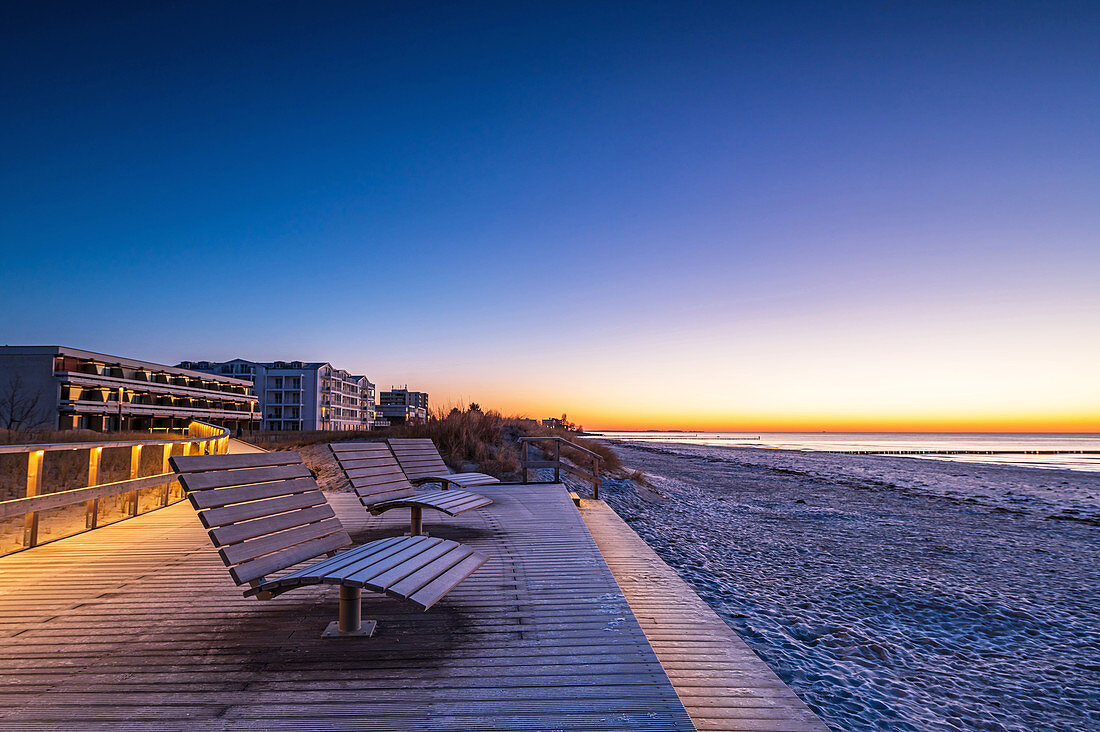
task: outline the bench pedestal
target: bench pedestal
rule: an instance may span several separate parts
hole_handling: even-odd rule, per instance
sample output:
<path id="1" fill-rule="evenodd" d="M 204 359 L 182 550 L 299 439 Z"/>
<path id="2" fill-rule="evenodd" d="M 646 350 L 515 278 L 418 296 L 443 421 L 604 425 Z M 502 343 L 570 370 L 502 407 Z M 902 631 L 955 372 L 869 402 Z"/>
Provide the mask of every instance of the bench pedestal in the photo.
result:
<path id="1" fill-rule="evenodd" d="M 373 635 L 377 624 L 375 620 L 369 620 L 363 623 L 361 619 L 361 589 L 359 588 L 341 585 L 339 597 L 339 620 L 330 623 L 322 634 L 321 638 L 354 637 L 369 637 Z"/>

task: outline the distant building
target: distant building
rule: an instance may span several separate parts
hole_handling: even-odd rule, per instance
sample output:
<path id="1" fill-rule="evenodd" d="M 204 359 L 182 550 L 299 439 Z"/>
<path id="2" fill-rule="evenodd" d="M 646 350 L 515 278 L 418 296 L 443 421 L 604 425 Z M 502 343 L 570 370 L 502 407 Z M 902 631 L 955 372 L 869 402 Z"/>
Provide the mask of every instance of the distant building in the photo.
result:
<path id="1" fill-rule="evenodd" d="M 269 431 L 343 431 L 372 429 L 376 420 L 375 385 L 366 377 L 335 368 L 328 363 L 295 361 L 255 362 L 242 359 L 234 359 L 226 362 L 182 362 L 180 366 L 204 372 L 235 376 L 252 382 L 262 416 L 262 429 Z"/>
<path id="2" fill-rule="evenodd" d="M 360 417 L 361 429 L 368 430 L 375 426 L 377 420 L 376 403 L 376 386 L 365 376 L 353 376 L 359 385 L 360 391 Z"/>
<path id="3" fill-rule="evenodd" d="M 381 417 L 391 424 L 411 422 L 423 422 L 427 420 L 429 395 L 423 392 L 409 391 L 407 386 L 398 389 L 391 386 L 391 390 L 380 392 L 378 410 Z"/>
<path id="4" fill-rule="evenodd" d="M 259 419 L 257 401 L 247 380 L 59 346 L 0 346 L 0 427 L 22 429 L 88 429 L 102 431 L 179 429 L 196 420 L 227 427 L 236 432 L 247 430 Z"/>

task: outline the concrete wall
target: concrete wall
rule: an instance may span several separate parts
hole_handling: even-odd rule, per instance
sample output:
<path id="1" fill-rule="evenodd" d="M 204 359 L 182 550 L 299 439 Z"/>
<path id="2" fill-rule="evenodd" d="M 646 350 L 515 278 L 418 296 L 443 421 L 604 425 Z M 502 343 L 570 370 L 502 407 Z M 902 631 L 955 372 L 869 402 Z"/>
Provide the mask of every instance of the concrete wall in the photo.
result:
<path id="1" fill-rule="evenodd" d="M 7 428 L 12 395 L 20 402 L 37 399 L 37 403 L 33 409 L 28 422 L 18 425 L 18 429 L 58 429 L 58 408 L 60 401 L 60 381 L 53 376 L 54 355 L 50 354 L 17 355 L 13 354 L 0 354 L 0 428 Z"/>

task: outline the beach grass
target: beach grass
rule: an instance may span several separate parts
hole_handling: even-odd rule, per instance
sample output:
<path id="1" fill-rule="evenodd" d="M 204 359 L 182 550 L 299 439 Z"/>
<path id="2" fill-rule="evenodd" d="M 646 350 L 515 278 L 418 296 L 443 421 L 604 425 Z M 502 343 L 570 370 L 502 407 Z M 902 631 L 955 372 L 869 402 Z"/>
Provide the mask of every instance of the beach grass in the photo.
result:
<path id="1" fill-rule="evenodd" d="M 577 437 L 573 431 L 545 428 L 535 420 L 520 416 L 505 416 L 495 411 L 452 409 L 446 412 L 439 410 L 432 413 L 426 422 L 402 424 L 368 432 L 348 431 L 265 432 L 256 434 L 248 440 L 267 450 L 296 450 L 310 455 L 316 451 L 302 448 L 333 442 L 368 440 L 374 441 L 392 438 L 427 438 L 433 441 L 447 465 L 457 471 L 472 471 L 483 472 L 508 481 L 518 480 L 521 468 L 520 437 L 562 437 L 601 456 L 601 473 L 616 474 L 623 470 L 617 454 L 601 442 Z M 586 468 L 590 463 L 585 455 L 566 446 L 562 451 L 563 458 Z"/>

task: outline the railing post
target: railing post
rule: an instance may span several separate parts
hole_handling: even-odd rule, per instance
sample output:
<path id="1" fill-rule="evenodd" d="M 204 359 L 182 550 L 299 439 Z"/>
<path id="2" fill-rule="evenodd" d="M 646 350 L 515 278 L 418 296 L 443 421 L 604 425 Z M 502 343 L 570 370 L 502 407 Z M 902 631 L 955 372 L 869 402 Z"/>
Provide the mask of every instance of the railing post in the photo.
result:
<path id="1" fill-rule="evenodd" d="M 129 479 L 137 479 L 140 468 L 140 458 L 142 449 L 142 445 L 131 445 Z M 127 494 L 125 498 L 126 507 L 125 514 L 131 516 L 135 516 L 138 512 L 138 491 L 136 490 Z"/>
<path id="2" fill-rule="evenodd" d="M 161 474 L 166 474 L 172 472 L 169 461 L 172 445 L 171 443 L 165 443 L 162 448 L 162 457 Z M 162 506 L 167 506 L 170 501 L 170 492 L 172 481 L 170 478 L 165 484 L 162 500 Z"/>
<path id="3" fill-rule="evenodd" d="M 94 447 L 89 450 L 89 454 L 87 486 L 91 487 L 98 484 L 98 475 L 103 447 Z M 97 527 L 98 519 L 99 498 L 93 498 L 86 502 L 86 529 L 93 529 Z"/>
<path id="4" fill-rule="evenodd" d="M 593 480 L 593 498 L 598 501 L 599 498 L 600 477 L 599 466 L 599 458 L 593 456 L 592 460 Z"/>
<path id="5" fill-rule="evenodd" d="M 560 451 L 561 441 L 556 439 L 554 440 L 555 450 L 555 457 L 554 480 L 555 483 L 560 483 Z"/>
<path id="6" fill-rule="evenodd" d="M 36 496 L 40 493 L 42 481 L 42 471 L 44 455 L 44 450 L 35 450 L 28 453 L 28 459 L 26 497 Z M 37 511 L 25 514 L 23 545 L 27 547 L 37 546 L 38 538 L 39 516 Z"/>
<path id="7" fill-rule="evenodd" d="M 522 484 L 528 484 L 528 470 L 527 466 L 528 458 L 528 449 L 529 443 L 525 440 L 521 442 L 521 452 L 522 474 Z"/>

